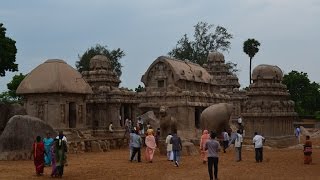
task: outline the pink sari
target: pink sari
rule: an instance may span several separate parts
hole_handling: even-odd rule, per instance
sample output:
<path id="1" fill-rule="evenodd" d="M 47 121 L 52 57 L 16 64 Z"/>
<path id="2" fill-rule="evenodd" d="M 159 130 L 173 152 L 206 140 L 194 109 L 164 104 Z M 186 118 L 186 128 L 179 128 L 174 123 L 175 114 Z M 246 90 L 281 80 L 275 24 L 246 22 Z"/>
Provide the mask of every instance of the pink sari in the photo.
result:
<path id="1" fill-rule="evenodd" d="M 207 151 L 205 149 L 205 145 L 207 141 L 208 141 L 210 137 L 208 133 L 208 130 L 204 130 L 203 133 L 202 137 L 201 135 L 200 145 L 200 149 L 201 153 L 200 151 L 201 158 L 205 164 L 206 161 L 207 163 Z"/>
<path id="2" fill-rule="evenodd" d="M 154 154 L 156 147 L 155 137 L 151 134 L 147 136 L 145 140 L 145 143 L 147 147 L 146 148 L 145 155 L 146 161 L 152 162 Z"/>

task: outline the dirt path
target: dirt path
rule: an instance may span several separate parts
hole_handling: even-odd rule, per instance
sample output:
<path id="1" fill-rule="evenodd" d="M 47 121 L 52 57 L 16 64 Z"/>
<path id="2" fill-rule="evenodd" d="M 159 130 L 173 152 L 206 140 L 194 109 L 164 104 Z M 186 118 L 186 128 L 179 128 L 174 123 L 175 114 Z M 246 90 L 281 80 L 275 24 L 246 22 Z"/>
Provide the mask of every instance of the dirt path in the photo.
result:
<path id="1" fill-rule="evenodd" d="M 63 179 L 95 179 L 118 180 L 118 179 L 129 180 L 153 179 L 168 180 L 204 180 L 208 179 L 207 166 L 202 163 L 198 156 L 182 157 L 180 168 L 174 167 L 172 163 L 166 160 L 165 156 L 161 156 L 157 151 L 153 164 L 144 162 L 140 163 L 135 162 L 131 163 L 128 160 L 128 150 L 122 149 L 104 153 L 95 153 L 73 154 L 69 155 L 69 166 L 65 167 L 65 174 Z M 226 154 L 221 153 L 219 164 L 219 179 L 306 179 L 311 180 L 320 179 L 320 149 L 315 149 L 313 155 L 313 165 L 303 165 L 303 155 L 302 150 L 292 149 L 264 149 L 264 157 L 265 161 L 262 163 L 255 163 L 253 150 L 244 150 L 243 155 L 243 162 L 234 162 L 234 151 L 230 149 Z M 45 168 L 45 176 L 39 177 L 35 176 L 33 161 L 0 161 L 0 180 L 23 179 L 53 179 L 49 177 L 52 168 Z"/>

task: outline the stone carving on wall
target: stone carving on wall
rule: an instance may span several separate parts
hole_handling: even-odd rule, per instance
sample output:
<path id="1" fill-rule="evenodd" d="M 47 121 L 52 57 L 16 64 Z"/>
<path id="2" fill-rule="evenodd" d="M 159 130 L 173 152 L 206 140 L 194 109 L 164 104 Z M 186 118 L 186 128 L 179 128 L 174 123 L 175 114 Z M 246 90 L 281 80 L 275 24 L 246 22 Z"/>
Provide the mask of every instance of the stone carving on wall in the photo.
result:
<path id="1" fill-rule="evenodd" d="M 61 122 L 64 123 L 65 123 L 65 104 L 60 104 L 60 112 Z"/>
<path id="2" fill-rule="evenodd" d="M 38 118 L 44 120 L 44 104 L 40 103 L 38 105 Z"/>
<path id="3" fill-rule="evenodd" d="M 81 112 L 83 112 L 82 108 L 83 110 L 83 105 L 79 105 L 78 108 L 78 117 L 79 123 L 83 123 L 83 113 Z"/>

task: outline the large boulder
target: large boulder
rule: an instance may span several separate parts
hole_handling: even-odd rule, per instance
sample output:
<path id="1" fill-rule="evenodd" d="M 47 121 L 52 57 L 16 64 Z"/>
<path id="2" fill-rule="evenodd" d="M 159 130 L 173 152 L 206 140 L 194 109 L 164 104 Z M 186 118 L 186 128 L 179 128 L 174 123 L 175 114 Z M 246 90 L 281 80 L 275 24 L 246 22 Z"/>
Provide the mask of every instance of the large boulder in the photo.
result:
<path id="1" fill-rule="evenodd" d="M 10 118 L 15 115 L 25 115 L 27 114 L 25 109 L 19 104 L 6 104 L 0 103 L 0 134 L 1 134 Z"/>
<path id="2" fill-rule="evenodd" d="M 53 135 L 57 134 L 50 125 L 38 118 L 27 115 L 15 115 L 9 120 L 3 132 L 0 137 L 0 159 L 7 160 L 20 159 L 16 157 L 21 157 L 21 159 L 30 158 L 22 156 L 21 155 L 31 151 L 33 142 L 37 136 L 45 137 L 46 133 L 49 132 Z M 15 154 L 14 158 L 12 154 Z"/>
<path id="3" fill-rule="evenodd" d="M 201 119 L 200 123 L 201 129 L 205 129 L 211 131 L 215 131 L 219 133 L 225 128 L 229 128 L 229 123 L 230 117 L 233 111 L 233 105 L 226 103 L 218 103 L 220 104 L 215 104 L 210 106 L 203 111 L 200 118 Z"/>
<path id="4" fill-rule="evenodd" d="M 159 127 L 160 127 L 159 121 L 156 117 L 153 111 L 149 111 L 145 113 L 140 116 L 143 120 L 145 124 L 149 123 L 151 126 L 152 127 L 155 129 Z"/>

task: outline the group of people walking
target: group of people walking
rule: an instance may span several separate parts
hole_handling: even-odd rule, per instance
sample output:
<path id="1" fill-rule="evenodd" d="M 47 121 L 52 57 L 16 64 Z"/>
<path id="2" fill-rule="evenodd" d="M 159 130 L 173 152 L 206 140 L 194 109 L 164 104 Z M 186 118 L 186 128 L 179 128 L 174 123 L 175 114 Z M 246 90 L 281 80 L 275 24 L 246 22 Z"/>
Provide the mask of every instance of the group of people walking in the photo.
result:
<path id="1" fill-rule="evenodd" d="M 36 173 L 38 176 L 43 175 L 45 166 L 52 166 L 51 177 L 62 177 L 64 170 L 64 166 L 66 162 L 67 142 L 67 140 L 62 131 L 60 131 L 58 135 L 54 138 L 53 139 L 48 131 L 47 136 L 48 137 L 43 138 L 43 140 L 41 136 L 37 136 L 35 142 L 33 143 L 32 150 L 32 154 L 34 158 L 34 162 Z"/>

